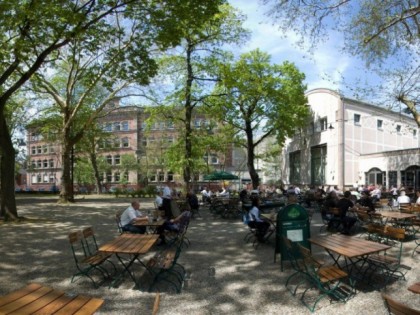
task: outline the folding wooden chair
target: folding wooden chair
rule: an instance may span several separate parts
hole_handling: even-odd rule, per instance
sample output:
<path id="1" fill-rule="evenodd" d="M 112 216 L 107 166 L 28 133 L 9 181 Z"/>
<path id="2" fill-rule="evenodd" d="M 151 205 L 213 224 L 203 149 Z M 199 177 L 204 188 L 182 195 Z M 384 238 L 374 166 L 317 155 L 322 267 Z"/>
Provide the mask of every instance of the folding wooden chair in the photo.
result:
<path id="1" fill-rule="evenodd" d="M 84 276 L 91 280 L 95 288 L 96 288 L 101 284 L 97 284 L 91 274 L 96 271 L 101 275 L 102 279 L 101 283 L 105 281 L 109 276 L 109 272 L 101 265 L 108 260 L 109 256 L 100 254 L 90 254 L 86 244 L 83 238 L 83 235 L 81 231 L 76 231 L 74 232 L 70 232 L 68 236 L 71 247 L 74 260 L 78 271 L 73 274 L 71 281 L 73 283 L 79 277 Z"/>
<path id="2" fill-rule="evenodd" d="M 314 311 L 319 301 L 326 297 L 332 298 L 332 301 L 345 302 L 352 297 L 355 293 L 354 285 L 351 279 L 345 271 L 334 265 L 328 266 L 321 265 L 311 254 L 310 250 L 298 243 L 299 250 L 303 258 L 305 269 L 305 273 L 310 284 L 311 284 L 303 293 L 301 297 L 302 303 L 312 312 Z M 309 301 L 316 301 L 311 304 L 305 300 L 307 293 L 312 289 L 316 292 L 317 296 Z M 343 281 L 348 279 L 348 285 Z"/>
<path id="3" fill-rule="evenodd" d="M 371 255 L 367 258 L 370 263 L 370 267 L 374 272 L 378 271 L 382 275 L 384 276 L 383 283 L 386 287 L 390 281 L 394 278 L 399 279 L 405 279 L 405 274 L 412 268 L 401 263 L 401 257 L 403 249 L 403 242 L 405 238 L 405 230 L 401 228 L 395 228 L 390 226 L 386 226 L 383 231 L 384 235 L 383 236 L 384 238 L 382 242 L 392 246 L 393 250 L 394 248 L 395 255 L 390 255 L 389 250 L 384 253 L 386 254 L 377 254 Z"/>

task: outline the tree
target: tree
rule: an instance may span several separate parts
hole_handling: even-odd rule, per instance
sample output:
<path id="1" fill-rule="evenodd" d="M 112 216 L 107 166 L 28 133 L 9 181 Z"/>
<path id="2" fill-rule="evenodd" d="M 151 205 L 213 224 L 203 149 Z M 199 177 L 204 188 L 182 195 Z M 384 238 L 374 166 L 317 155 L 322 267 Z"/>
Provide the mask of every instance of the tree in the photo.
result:
<path id="1" fill-rule="evenodd" d="M 212 104 L 220 114 L 219 118 L 234 128 L 237 132 L 237 140 L 247 151 L 247 166 L 252 182 L 253 188 L 258 188 L 260 180 L 254 164 L 256 153 L 256 147 L 269 137 L 275 137 L 279 145 L 283 145 L 286 138 L 292 136 L 299 127 L 305 125 L 309 112 L 306 98 L 304 94 L 306 87 L 303 83 L 305 76 L 292 63 L 286 62 L 280 65 L 271 64 L 269 55 L 258 50 L 256 50 L 241 55 L 238 61 L 231 63 L 220 64 L 221 80 L 217 86 L 214 94 L 223 95 L 222 97 L 214 98 Z"/>
<path id="2" fill-rule="evenodd" d="M 167 161 L 172 164 L 170 168 L 175 171 L 180 168 L 187 191 L 199 168 L 203 163 L 203 157 L 208 146 L 205 139 L 209 134 L 206 126 L 194 129 L 193 122 L 193 117 L 199 117 L 205 101 L 211 94 L 212 86 L 218 79 L 218 74 L 213 71 L 216 62 L 225 59 L 227 55 L 222 46 L 243 43 L 249 33 L 242 28 L 243 17 L 231 7 L 227 5 L 220 6 L 220 12 L 212 18 L 197 25 L 192 26 L 185 24 L 181 24 L 183 41 L 173 54 L 162 59 L 162 81 L 174 82 L 168 87 L 169 93 L 160 96 L 162 100 L 156 101 L 159 105 L 151 111 L 151 120 L 164 117 L 170 121 L 182 131 L 177 143 L 171 147 Z M 176 156 L 175 161 L 172 157 Z"/>
<path id="3" fill-rule="evenodd" d="M 328 38 L 328 29 L 345 34 L 345 50 L 354 55 L 362 57 L 370 68 L 384 78 L 384 86 L 372 87 L 368 92 L 386 91 L 385 97 L 404 105 L 420 127 L 420 65 L 418 59 L 418 48 L 420 44 L 420 3 L 416 0 L 404 0 L 400 1 L 386 0 L 365 0 L 361 1 L 337 0 L 311 0 L 307 1 L 293 0 L 288 1 L 278 0 L 264 0 L 263 2 L 270 5 L 270 15 L 277 24 L 284 30 L 292 30 L 300 34 L 303 40 L 308 41 L 314 46 L 322 39 Z M 359 87 L 361 91 L 366 87 Z"/>
<path id="4" fill-rule="evenodd" d="M 154 29 L 156 37 L 142 40 L 148 44 L 149 39 L 159 46 L 166 47 L 179 43 L 178 20 L 191 19 L 204 20 L 217 12 L 219 3 L 212 1 L 192 0 L 179 2 L 175 0 L 160 0 L 154 2 L 135 0 L 100 1 L 90 0 L 80 2 L 55 0 L 19 1 L 3 1 L 0 5 L 0 58 L 2 62 L 0 66 L 0 149 L 3 154 L 0 167 L 1 181 L 1 213 L 7 218 L 17 218 L 17 212 L 14 194 L 13 172 L 14 168 L 14 150 L 7 124 L 4 110 L 11 97 L 42 67 L 52 61 L 59 55 L 58 51 L 74 40 L 89 42 L 94 39 L 108 39 L 116 34 L 115 29 L 106 19 L 112 15 L 119 23 L 128 24 L 127 19 L 141 19 L 146 23 L 145 28 Z M 143 45 L 133 45 L 132 49 L 139 52 L 137 58 L 148 57 L 148 52 L 142 49 Z M 91 49 L 96 50 L 94 44 Z M 143 43 L 139 40 L 137 44 Z"/>

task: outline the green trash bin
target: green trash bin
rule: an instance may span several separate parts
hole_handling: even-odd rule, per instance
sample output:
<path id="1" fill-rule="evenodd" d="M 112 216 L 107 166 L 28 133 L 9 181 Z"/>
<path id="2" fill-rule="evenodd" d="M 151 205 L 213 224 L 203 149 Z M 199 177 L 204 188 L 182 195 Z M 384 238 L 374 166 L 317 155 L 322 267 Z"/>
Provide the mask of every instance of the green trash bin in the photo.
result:
<path id="1" fill-rule="evenodd" d="M 307 210 L 302 206 L 298 204 L 289 204 L 278 211 L 277 215 L 276 236 L 276 244 L 275 248 L 274 261 L 276 261 L 276 255 L 280 252 L 281 260 L 281 271 L 283 271 L 283 263 L 285 260 L 289 260 L 286 247 L 283 243 L 283 236 L 287 237 L 293 242 L 297 242 L 310 249 L 310 243 L 308 240 L 310 237 L 310 224 Z"/>

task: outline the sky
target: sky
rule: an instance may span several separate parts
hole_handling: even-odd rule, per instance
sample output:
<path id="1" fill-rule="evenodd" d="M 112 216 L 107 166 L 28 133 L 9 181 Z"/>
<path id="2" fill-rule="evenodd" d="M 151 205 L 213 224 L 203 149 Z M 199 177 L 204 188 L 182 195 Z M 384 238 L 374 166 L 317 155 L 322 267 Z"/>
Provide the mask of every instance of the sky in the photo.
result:
<path id="1" fill-rule="evenodd" d="M 365 82 L 370 84 L 375 83 L 377 79 L 373 75 L 366 72 L 363 62 L 351 56 L 343 54 L 340 49 L 344 39 L 342 35 L 337 33 L 330 33 L 330 39 L 323 43 L 320 43 L 314 51 L 310 54 L 302 48 L 299 48 L 296 43 L 298 38 L 296 34 L 291 33 L 285 38 L 277 25 L 273 25 L 272 20 L 264 14 L 269 9 L 269 5 L 261 5 L 259 0 L 229 0 L 230 4 L 241 11 L 248 17 L 243 26 L 252 32 L 250 41 L 240 48 L 241 53 L 258 48 L 263 51 L 271 55 L 273 63 L 281 63 L 286 60 L 294 62 L 301 72 L 305 73 L 308 90 L 316 88 L 330 88 L 342 92 L 345 97 L 356 98 L 356 91 L 351 88 L 356 86 L 356 83 Z"/>

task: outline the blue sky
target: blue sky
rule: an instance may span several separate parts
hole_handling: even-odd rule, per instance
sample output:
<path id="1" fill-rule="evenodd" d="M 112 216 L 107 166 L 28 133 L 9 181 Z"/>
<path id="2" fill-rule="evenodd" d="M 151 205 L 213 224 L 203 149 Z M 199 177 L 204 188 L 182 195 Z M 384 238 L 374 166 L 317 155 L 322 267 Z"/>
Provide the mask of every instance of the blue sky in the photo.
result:
<path id="1" fill-rule="evenodd" d="M 271 55 L 273 63 L 281 63 L 286 60 L 290 61 L 295 63 L 299 70 L 305 73 L 308 90 L 315 88 L 330 88 L 341 92 L 347 97 L 356 98 L 355 91 L 351 88 L 361 85 L 376 83 L 377 78 L 366 71 L 363 62 L 351 56 L 342 53 L 341 50 L 343 43 L 343 36 L 338 33 L 331 33 L 327 41 L 319 43 L 316 49 L 311 53 L 307 52 L 306 49 L 298 47 L 296 43 L 298 38 L 296 34 L 288 33 L 286 38 L 279 29 L 277 25 L 273 25 L 272 21 L 265 14 L 270 7 L 267 5 L 261 5 L 259 0 L 229 0 L 231 5 L 241 10 L 247 17 L 244 27 L 251 30 L 252 34 L 249 42 L 241 48 L 241 52 L 249 51 L 257 48 Z"/>

